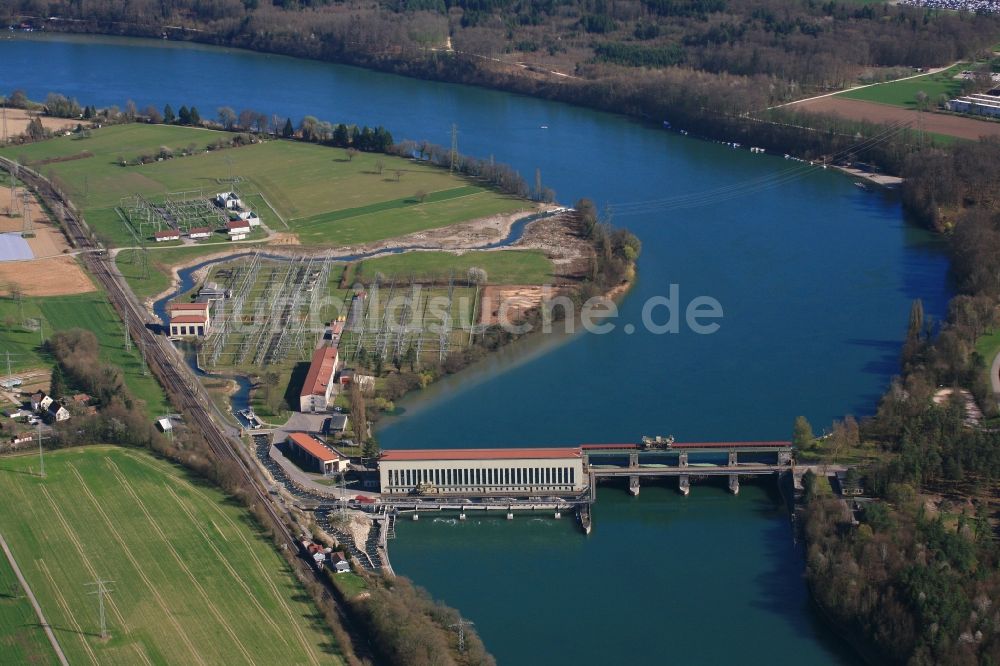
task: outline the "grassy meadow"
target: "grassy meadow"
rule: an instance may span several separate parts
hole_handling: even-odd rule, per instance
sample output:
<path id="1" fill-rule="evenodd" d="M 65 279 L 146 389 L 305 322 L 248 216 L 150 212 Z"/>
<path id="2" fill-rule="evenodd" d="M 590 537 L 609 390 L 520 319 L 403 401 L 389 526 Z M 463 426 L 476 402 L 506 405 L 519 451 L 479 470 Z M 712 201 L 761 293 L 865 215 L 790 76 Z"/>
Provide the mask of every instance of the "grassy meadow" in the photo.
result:
<path id="1" fill-rule="evenodd" d="M 960 64 L 941 72 L 900 81 L 884 83 L 842 93 L 841 97 L 873 102 L 913 109 L 917 109 L 916 96 L 921 91 L 927 94 L 931 108 L 936 108 L 938 97 L 943 94 L 950 98 L 961 94 L 962 82 L 953 77 L 969 67 L 969 64 Z"/>
<path id="2" fill-rule="evenodd" d="M 161 387 L 151 375 L 142 375 L 142 358 L 134 346 L 130 353 L 124 350 L 124 326 L 102 291 L 70 296 L 26 298 L 23 304 L 23 318 L 41 320 L 41 331 L 28 330 L 21 325 L 22 307 L 7 297 L 0 300 L 0 350 L 12 352 L 12 369 L 16 370 L 51 366 L 53 359 L 42 349 L 41 338 L 50 336 L 52 332 L 78 327 L 92 331 L 98 338 L 102 359 L 121 368 L 128 386 L 136 397 L 145 401 L 151 416 L 171 412 Z M 6 374 L 6 364 L 4 364 L 2 373 Z"/>
<path id="3" fill-rule="evenodd" d="M 474 267 L 486 270 L 489 284 L 543 284 L 552 280 L 552 264 L 544 252 L 537 250 L 499 250 L 495 251 L 468 252 L 460 255 L 437 251 L 415 252 L 385 256 L 358 262 L 353 277 L 367 283 L 375 278 L 376 273 L 406 279 L 412 276 L 418 280 L 446 280 L 452 274 L 458 279 L 464 280 L 469 269 Z"/>
<path id="4" fill-rule="evenodd" d="M 304 244 L 325 246 L 369 242 L 494 214 L 529 208 L 528 202 L 497 193 L 431 165 L 379 154 L 361 153 L 349 160 L 344 150 L 290 141 L 280 140 L 175 158 L 139 166 L 120 167 L 121 159 L 130 160 L 141 154 L 155 154 L 162 145 L 176 151 L 193 145 L 200 150 L 220 138 L 228 140 L 230 133 L 187 127 L 133 124 L 94 129 L 89 137 L 60 137 L 42 142 L 0 150 L 0 155 L 20 160 L 59 180 L 71 199 L 81 207 L 89 224 L 112 245 L 127 246 L 135 243 L 114 210 L 122 197 L 137 193 L 155 201 L 168 192 L 203 190 L 207 196 L 223 189 L 230 174 L 243 180 L 239 187 L 259 208 L 265 223 L 275 231 L 300 232 Z"/>
<path id="5" fill-rule="evenodd" d="M 0 527 L 71 664 L 334 664 L 343 663 L 325 624 L 285 563 L 246 512 L 217 489 L 144 452 L 113 447 L 95 446 L 57 451 L 46 455 L 46 479 L 37 478 L 30 470 L 38 461 L 33 455 L 0 459 L 0 492 L 20 510 L 0 512 Z M 12 618 L 0 626 L 0 645 L 17 644 L 19 652 L 4 652 L 3 663 L 15 663 L 14 656 L 42 651 L 29 620 L 0 595 L 0 618 Z M 85 584 L 98 578 L 115 581 L 106 607 L 110 640 L 101 640 L 96 600 Z M 53 661 L 43 653 L 34 663 Z M 8 580 L 0 569 L 0 581 Z"/>

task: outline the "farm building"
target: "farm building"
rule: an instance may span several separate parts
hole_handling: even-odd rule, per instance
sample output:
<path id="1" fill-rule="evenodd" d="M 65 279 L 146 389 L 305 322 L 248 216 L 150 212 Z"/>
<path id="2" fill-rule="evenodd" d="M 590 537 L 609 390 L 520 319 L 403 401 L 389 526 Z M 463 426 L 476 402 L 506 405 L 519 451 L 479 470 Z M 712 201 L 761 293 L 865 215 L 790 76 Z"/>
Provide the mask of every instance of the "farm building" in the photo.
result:
<path id="1" fill-rule="evenodd" d="M 326 474 L 346 471 L 349 465 L 349 459 L 316 439 L 304 433 L 291 433 L 288 438 L 289 446 L 288 455 L 299 463 L 305 469 L 309 469 Z"/>
<path id="2" fill-rule="evenodd" d="M 331 553 L 330 557 L 335 573 L 346 573 L 351 571 L 351 567 L 344 554 L 340 551 Z"/>
<path id="3" fill-rule="evenodd" d="M 304 383 L 300 393 L 300 412 L 318 412 L 325 411 L 329 406 L 336 383 L 334 379 L 339 358 L 337 347 L 321 347 L 315 351 Z"/>
<path id="4" fill-rule="evenodd" d="M 954 112 L 993 117 L 1000 117 L 1000 96 L 991 94 L 975 94 L 950 100 L 946 105 L 948 109 Z"/>
<path id="5" fill-rule="evenodd" d="M 30 403 L 32 411 L 37 412 L 48 410 L 53 403 L 54 402 L 52 398 L 44 393 L 39 392 L 30 396 Z"/>
<path id="6" fill-rule="evenodd" d="M 208 227 L 194 227 L 189 230 L 188 233 L 189 238 L 194 239 L 206 239 L 211 237 L 212 233 L 212 229 Z"/>
<path id="7" fill-rule="evenodd" d="M 171 229 L 169 230 L 158 231 L 154 232 L 154 238 L 156 242 L 174 241 L 180 239 L 180 233 L 175 230 Z"/>
<path id="8" fill-rule="evenodd" d="M 189 336 L 202 337 L 209 335 L 211 326 L 210 311 L 210 303 L 196 302 L 198 303 L 172 303 L 168 308 L 170 316 L 169 329 L 171 337 L 185 337 Z"/>
<path id="9" fill-rule="evenodd" d="M 49 411 L 56 422 L 62 422 L 68 420 L 72 414 L 62 405 L 57 403 L 54 403 L 50 406 Z"/>
<path id="10" fill-rule="evenodd" d="M 248 222 L 241 220 L 227 222 L 226 228 L 231 240 L 241 240 L 246 238 L 250 233 L 251 229 Z"/>

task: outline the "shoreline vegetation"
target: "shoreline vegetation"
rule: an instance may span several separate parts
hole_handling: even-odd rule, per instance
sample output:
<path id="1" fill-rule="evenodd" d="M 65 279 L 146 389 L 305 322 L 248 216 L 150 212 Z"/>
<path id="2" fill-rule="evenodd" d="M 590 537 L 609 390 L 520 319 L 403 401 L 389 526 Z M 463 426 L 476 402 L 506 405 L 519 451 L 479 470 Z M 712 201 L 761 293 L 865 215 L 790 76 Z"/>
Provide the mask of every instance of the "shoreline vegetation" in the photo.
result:
<path id="1" fill-rule="evenodd" d="M 282 552 L 301 584 L 307 589 L 328 624 L 347 663 L 366 663 L 370 651 L 389 664 L 494 664 L 473 629 L 466 629 L 465 649 L 460 651 L 449 625 L 459 614 L 435 601 L 404 578 L 387 580 L 361 573 L 354 585 L 363 592 L 348 595 L 337 577 L 325 582 L 314 579 L 294 553 Z M 69 425 L 57 424 L 52 445 L 60 449 L 97 442 L 145 448 L 178 463 L 211 480 L 247 507 L 261 526 L 269 525 L 244 478 L 229 462 L 216 460 L 201 435 L 185 427 L 168 439 L 152 426 L 144 403 L 135 398 L 115 365 L 99 358 L 98 339 L 90 332 L 72 328 L 51 333 L 45 351 L 54 361 L 53 380 L 93 395 L 93 411 L 76 415 Z M 593 202 L 583 199 L 566 219 L 564 232 L 588 247 L 577 277 L 563 282 L 562 289 L 578 301 L 627 287 L 632 281 L 641 244 L 630 232 L 601 223 Z M 371 402 L 370 414 L 379 411 L 378 405 L 390 402 L 386 397 L 424 386 L 428 372 L 451 375 L 520 336 L 497 326 L 487 326 L 473 346 L 451 353 L 439 367 L 415 369 L 412 358 L 407 373 L 400 358 L 393 361 L 397 369 L 378 368 L 383 395 L 352 395 L 351 410 L 358 423 L 366 423 L 365 404 Z M 453 166 L 460 174 L 486 180 L 494 187 L 520 197 L 531 195 L 538 201 L 550 200 L 553 194 L 539 185 L 532 192 L 523 179 L 508 167 L 463 156 L 453 156 L 441 147 L 405 142 L 396 148 L 397 155 L 412 157 L 416 153 L 439 168 Z M 87 139 L 111 130 L 95 126 L 154 121 L 153 113 L 141 114 L 127 104 L 124 110 L 83 107 L 61 95 L 50 95 L 45 105 L 34 104 L 17 92 L 10 97 L 26 109 L 62 110 L 64 116 L 79 116 L 75 135 Z M 335 126 L 305 119 L 298 130 L 292 129 L 284 138 L 333 145 L 345 140 L 348 151 L 369 131 L 349 127 L 346 141 Z M 263 120 L 253 128 L 242 125 L 243 132 L 230 132 L 229 144 L 216 137 L 208 152 L 256 143 L 253 130 L 265 131 Z M 76 191 L 71 175 L 55 176 L 50 169 L 67 161 L 54 156 L 40 161 L 27 160 L 27 167 L 49 169 L 48 180 L 62 191 Z M 54 134 L 37 119 L 27 125 L 22 147 L 41 145 Z M 523 313 L 526 319 L 540 321 L 544 316 L 561 317 L 538 307 Z M 369 143 L 369 152 L 393 153 L 389 143 Z M 196 109 L 183 107 L 188 123 L 202 124 Z M 308 533 L 312 528 L 300 518 L 291 517 L 293 528 Z M 192 148 L 186 157 L 161 154 L 156 160 L 196 159 Z M 340 607 L 328 593 L 332 584 L 340 593 Z M 166 390 L 169 401 L 181 406 L 179 397 Z M 368 429 L 359 429 L 357 436 L 363 445 Z M 210 254 L 221 246 L 209 243 L 204 250 Z M 135 164 L 151 163 L 140 154 Z M 372 135 L 389 137 L 379 128 Z M 204 261 L 204 255 L 192 259 L 186 261 Z"/>
<path id="2" fill-rule="evenodd" d="M 890 385 L 873 418 L 836 423 L 827 438 L 795 437 L 801 450 L 822 460 L 857 462 L 862 485 L 874 501 L 855 511 L 829 493 L 829 486 L 807 476 L 804 519 L 810 589 L 824 612 L 891 663 L 918 665 L 1000 663 L 1000 623 L 994 603 L 1000 596 L 996 490 L 1000 471 L 1000 436 L 989 428 L 969 427 L 960 401 L 933 402 L 937 386 L 970 390 L 992 426 L 996 423 L 996 399 L 983 379 L 991 361 L 976 354 L 974 341 L 996 329 L 1000 241 L 1000 185 L 994 177 L 1000 145 L 995 139 L 935 146 L 908 129 L 897 129 L 891 140 L 875 143 L 853 156 L 903 176 L 904 207 L 922 223 L 950 237 L 958 290 L 944 322 L 930 322 L 915 303 L 901 360 L 902 375 Z M 171 37 L 346 63 L 413 76 L 486 86 L 619 112 L 656 122 L 669 117 L 673 125 L 710 138 L 734 139 L 815 159 L 853 146 L 857 132 L 871 138 L 885 127 L 779 110 L 764 119 L 747 115 L 767 106 L 759 95 L 780 85 L 779 99 L 790 93 L 787 82 L 753 72 L 738 75 L 725 68 L 714 74 L 677 66 L 643 71 L 641 77 L 628 77 L 629 70 L 605 70 L 606 78 L 578 84 L 510 65 L 476 67 L 487 58 L 419 49 L 363 50 L 347 54 L 331 34 L 340 19 L 331 19 L 323 38 L 293 42 L 299 15 L 314 19 L 323 13 L 317 9 L 288 11 L 269 8 L 263 15 L 246 17 L 244 29 L 223 15 L 204 23 L 227 22 L 229 33 L 171 32 Z M 968 17 L 970 37 L 916 50 L 910 37 L 902 37 L 896 59 L 882 58 L 882 66 L 931 66 L 975 56 L 988 49 L 997 30 L 996 17 Z M 917 41 L 936 25 L 941 39 L 962 17 L 915 8 L 882 6 L 850 8 L 833 3 L 822 11 L 860 21 L 871 20 L 912 29 Z M 79 24 L 64 23 L 66 31 L 162 37 L 162 21 L 139 26 L 124 16 L 115 25 L 84 17 Z M 390 42 L 398 32 L 376 29 L 394 25 L 391 14 L 386 24 L 370 16 L 373 39 Z M 289 19 L 267 34 L 269 41 L 250 43 L 264 31 L 250 29 L 262 20 Z M 698 3 L 682 3 L 690 15 L 716 16 Z M 794 21 L 786 34 L 807 35 L 813 24 Z M 660 96 L 671 82 L 692 101 Z M 706 93 L 690 95 L 700 85 Z"/>
<path id="3" fill-rule="evenodd" d="M 209 7 L 181 0 L 147 6 L 141 1 L 119 10 L 58 1 L 37 12 L 28 7 L 9 7 L 7 21 L 40 30 L 180 40 L 345 64 L 413 77 L 492 88 L 626 115 L 714 140 L 752 145 L 814 161 L 851 151 L 850 158 L 898 174 L 906 155 L 937 139 L 903 126 L 888 137 L 879 135 L 884 125 L 778 106 L 815 94 L 849 88 L 853 83 L 899 79 L 919 68 L 949 65 L 958 60 L 987 59 L 1000 29 L 1000 18 L 989 15 L 965 16 L 901 5 L 848 5 L 836 3 L 770 6 L 744 0 L 642 0 L 632 3 L 587 5 L 573 1 L 562 7 L 508 0 L 485 4 L 465 0 L 356 3 L 269 4 L 221 2 Z M 963 84 L 970 91 L 988 88 L 988 77 Z M 857 137 L 880 139 L 860 144 Z"/>
<path id="4" fill-rule="evenodd" d="M 1000 504 L 997 499 L 1000 476 L 1000 409 L 989 370 L 994 360 L 980 354 L 1000 326 L 1000 284 L 1000 183 L 993 175 L 1000 160 L 1000 141 L 989 140 L 958 144 L 948 149 L 926 149 L 908 157 L 902 192 L 905 207 L 919 223 L 948 237 L 956 291 L 943 322 L 931 321 L 919 300 L 913 303 L 900 359 L 901 372 L 880 400 L 875 415 L 858 422 L 848 416 L 823 437 L 816 440 L 804 419 L 797 420 L 794 438 L 805 454 L 827 462 L 851 464 L 856 469 L 845 483 L 861 490 L 869 500 L 858 505 L 837 497 L 817 478 L 807 478 L 802 523 L 807 546 L 806 573 L 815 600 L 836 626 L 877 654 L 879 662 L 911 665 L 1000 663 L 1000 617 L 994 604 L 1000 596 Z"/>

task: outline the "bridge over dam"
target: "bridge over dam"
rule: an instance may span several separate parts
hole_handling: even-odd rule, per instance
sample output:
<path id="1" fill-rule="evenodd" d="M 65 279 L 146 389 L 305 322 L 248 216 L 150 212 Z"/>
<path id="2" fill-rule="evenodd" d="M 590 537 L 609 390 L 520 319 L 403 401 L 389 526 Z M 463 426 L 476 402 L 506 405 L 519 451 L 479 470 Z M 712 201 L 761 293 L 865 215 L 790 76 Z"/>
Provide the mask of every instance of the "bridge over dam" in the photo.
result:
<path id="1" fill-rule="evenodd" d="M 642 478 L 677 478 L 679 491 L 686 495 L 690 492 L 691 478 L 728 476 L 729 488 L 734 494 L 739 492 L 739 477 L 778 474 L 792 470 L 792 444 L 786 441 L 702 442 L 683 443 L 661 438 L 645 438 L 642 444 L 585 444 L 580 447 L 587 460 L 587 469 L 593 483 L 603 480 L 623 478 L 627 479 L 630 493 L 638 496 Z"/>
<path id="2" fill-rule="evenodd" d="M 575 507 L 586 532 L 590 526 L 590 505 L 596 497 L 596 483 L 607 480 L 626 479 L 631 493 L 638 496 L 641 479 L 677 478 L 680 492 L 689 494 L 691 479 L 725 476 L 733 493 L 739 493 L 739 477 L 781 474 L 793 470 L 793 447 L 789 441 L 715 442 L 680 443 L 668 438 L 643 438 L 643 442 L 630 444 L 587 444 L 574 447 L 495 449 L 436 449 L 383 451 L 378 463 L 381 496 L 380 503 L 396 512 L 412 513 L 414 519 L 426 511 L 458 511 L 461 519 L 470 511 L 505 510 L 510 519 L 516 510 L 552 510 L 558 518 L 563 510 Z"/>

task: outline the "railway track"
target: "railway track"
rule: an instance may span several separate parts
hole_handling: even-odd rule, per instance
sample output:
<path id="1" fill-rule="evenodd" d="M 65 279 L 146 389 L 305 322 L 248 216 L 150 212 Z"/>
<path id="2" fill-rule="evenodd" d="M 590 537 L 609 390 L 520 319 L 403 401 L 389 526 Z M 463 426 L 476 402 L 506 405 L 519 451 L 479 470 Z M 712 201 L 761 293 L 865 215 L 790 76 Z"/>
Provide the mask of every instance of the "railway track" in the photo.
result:
<path id="1" fill-rule="evenodd" d="M 190 370 L 164 337 L 156 334 L 148 327 L 149 317 L 113 264 L 110 254 L 105 252 L 73 205 L 46 179 L 30 169 L 19 165 L 18 174 L 23 183 L 33 190 L 50 212 L 62 210 L 60 222 L 74 248 L 85 251 L 78 255 L 89 271 L 100 283 L 120 317 L 127 325 L 133 342 L 142 349 L 152 372 L 171 395 L 176 407 L 187 413 L 206 440 L 217 459 L 234 461 L 271 519 L 272 526 L 293 549 L 297 547 L 292 534 L 268 495 L 262 479 L 212 416 L 208 408 L 210 399 Z M 9 171 L 16 166 L 9 160 L 0 157 L 0 163 Z"/>
<path id="2" fill-rule="evenodd" d="M 233 461 L 253 493 L 254 502 L 263 508 L 274 533 L 280 536 L 282 549 L 292 553 L 298 553 L 298 544 L 289 526 L 293 521 L 283 516 L 284 510 L 277 506 L 267 490 L 267 482 L 238 440 L 233 439 L 211 414 L 211 399 L 187 365 L 166 338 L 149 329 L 150 317 L 115 266 L 113 258 L 94 235 L 75 206 L 46 178 L 31 169 L 0 156 L 0 169 L 15 171 L 22 183 L 33 191 L 62 229 L 87 269 L 100 284 L 119 316 L 126 325 L 134 343 L 142 351 L 151 371 L 165 389 L 173 405 L 190 420 L 189 426 L 199 429 L 216 459 Z M 342 605 L 334 601 L 337 616 L 351 638 L 350 648 L 359 657 L 373 658 L 368 637 L 360 633 Z M 337 599 L 331 582 L 300 558 L 292 558 L 294 565 L 303 576 L 311 576 L 324 587 L 326 597 Z"/>

